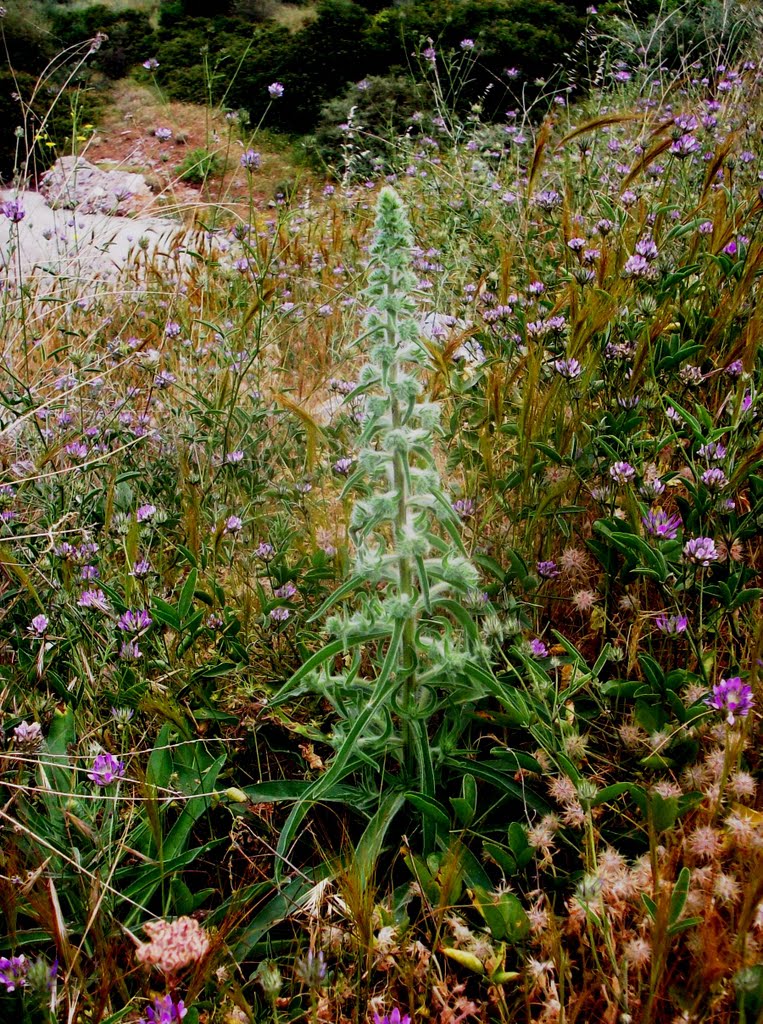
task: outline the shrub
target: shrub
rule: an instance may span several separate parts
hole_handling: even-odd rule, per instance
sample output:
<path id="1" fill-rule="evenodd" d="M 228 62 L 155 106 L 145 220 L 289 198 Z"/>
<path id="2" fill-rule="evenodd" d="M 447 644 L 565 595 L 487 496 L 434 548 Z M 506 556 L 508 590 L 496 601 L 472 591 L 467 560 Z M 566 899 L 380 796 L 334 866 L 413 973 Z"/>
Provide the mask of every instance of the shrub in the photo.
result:
<path id="1" fill-rule="evenodd" d="M 201 185 L 209 178 L 220 174 L 223 169 L 223 163 L 218 154 L 203 148 L 197 148 L 187 154 L 175 171 L 181 180 L 190 184 Z"/>
<path id="2" fill-rule="evenodd" d="M 89 66 L 98 69 L 110 79 L 122 78 L 128 71 L 154 50 L 154 35 L 149 15 L 142 11 L 128 10 L 114 10 L 100 4 L 78 10 L 57 10 L 51 18 L 51 29 L 61 48 L 92 38 L 99 32 L 105 33 L 108 37 L 89 61 Z"/>
<path id="3" fill-rule="evenodd" d="M 348 87 L 342 95 L 324 104 L 316 132 L 308 144 L 309 150 L 321 165 L 335 170 L 352 158 L 352 170 L 355 175 L 366 176 L 381 169 L 391 171 L 398 148 L 396 139 L 411 130 L 414 124 L 414 115 L 423 111 L 432 100 L 431 94 L 419 83 L 404 75 L 372 76 L 364 80 L 360 89 L 356 83 Z"/>

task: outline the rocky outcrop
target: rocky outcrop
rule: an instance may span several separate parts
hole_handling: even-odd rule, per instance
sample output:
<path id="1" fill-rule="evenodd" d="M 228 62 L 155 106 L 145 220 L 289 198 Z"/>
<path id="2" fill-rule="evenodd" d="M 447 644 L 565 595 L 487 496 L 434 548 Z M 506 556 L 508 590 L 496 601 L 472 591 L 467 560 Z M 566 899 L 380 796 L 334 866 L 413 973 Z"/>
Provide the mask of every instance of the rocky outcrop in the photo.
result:
<path id="1" fill-rule="evenodd" d="M 152 195 L 143 175 L 116 170 L 104 170 L 81 157 L 68 156 L 59 158 L 54 165 L 43 177 L 38 190 L 49 206 L 55 209 L 75 210 L 84 214 L 106 214 L 112 216 L 127 216 L 144 209 L 151 200 Z"/>

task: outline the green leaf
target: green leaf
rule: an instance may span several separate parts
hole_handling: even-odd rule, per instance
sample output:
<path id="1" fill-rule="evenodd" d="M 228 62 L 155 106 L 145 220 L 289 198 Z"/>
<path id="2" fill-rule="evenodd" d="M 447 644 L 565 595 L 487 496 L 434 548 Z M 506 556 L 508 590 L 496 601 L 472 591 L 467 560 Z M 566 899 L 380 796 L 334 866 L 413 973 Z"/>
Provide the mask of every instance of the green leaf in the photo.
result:
<path id="1" fill-rule="evenodd" d="M 673 889 L 670 901 L 668 919 L 669 925 L 673 925 L 678 921 L 682 914 L 687 900 L 690 882 L 691 873 L 688 867 L 684 866 L 680 872 Z"/>
<path id="2" fill-rule="evenodd" d="M 193 895 L 187 885 L 177 876 L 173 876 L 170 880 L 170 893 L 173 903 L 175 914 L 179 916 L 188 915 L 193 911 Z"/>
<path id="3" fill-rule="evenodd" d="M 157 597 L 152 597 L 151 604 L 152 616 L 157 622 L 169 626 L 178 632 L 181 627 L 181 622 L 178 616 L 176 609 L 171 605 Z"/>
<path id="4" fill-rule="evenodd" d="M 380 639 L 389 635 L 387 629 L 379 629 L 355 637 L 350 641 L 336 640 L 329 643 L 306 660 L 302 665 L 269 701 L 269 706 L 274 707 L 283 703 L 291 694 L 301 680 L 319 667 L 347 650 L 373 640 Z"/>
<path id="5" fill-rule="evenodd" d="M 409 791 L 404 794 L 406 800 L 422 813 L 443 827 L 449 830 L 451 824 L 450 817 L 444 807 L 437 801 L 432 798 L 419 793 Z"/>
<path id="6" fill-rule="evenodd" d="M 690 918 L 685 918 L 668 927 L 667 932 L 669 935 L 673 935 L 702 923 L 703 919 L 699 917 L 692 917 Z"/>
<path id="7" fill-rule="evenodd" d="M 657 919 L 657 906 L 653 899 L 645 893 L 641 893 L 641 898 L 642 902 L 648 913 L 650 918 L 654 923 Z"/>
<path id="8" fill-rule="evenodd" d="M 530 921 L 518 897 L 511 892 L 491 893 L 480 887 L 475 887 L 473 897 L 474 905 L 483 917 L 494 939 L 515 944 L 522 941 L 530 931 Z"/>
<path id="9" fill-rule="evenodd" d="M 194 792 L 185 799 L 183 809 L 180 816 L 165 839 L 163 848 L 165 857 L 171 857 L 181 853 L 190 835 L 191 829 L 200 816 L 207 810 L 210 804 L 210 794 L 214 791 L 216 779 L 226 760 L 226 755 L 224 754 L 214 761 L 212 765 L 201 778 Z"/>
<path id="10" fill-rule="evenodd" d="M 649 813 L 652 824 L 656 832 L 660 833 L 672 828 L 679 815 L 679 806 L 677 797 L 673 796 L 665 798 L 655 791 L 649 795 Z"/>
<path id="11" fill-rule="evenodd" d="M 403 794 L 395 792 L 388 792 L 382 799 L 378 809 L 369 822 L 354 851 L 353 862 L 358 871 L 361 883 L 365 887 L 370 884 L 389 828 L 404 802 Z"/>
<path id="12" fill-rule="evenodd" d="M 613 784 L 600 790 L 592 802 L 592 806 L 597 806 L 603 803 L 611 802 L 626 793 L 631 796 L 639 807 L 642 813 L 646 813 L 647 807 L 647 794 L 645 790 L 634 783 L 623 782 Z"/>
<path id="13" fill-rule="evenodd" d="M 178 604 L 178 614 L 181 621 L 185 621 L 192 606 L 194 592 L 196 588 L 198 576 L 198 570 L 193 567 L 187 578 L 181 592 Z"/>
<path id="14" fill-rule="evenodd" d="M 400 682 L 392 671 L 398 662 L 398 655 L 403 633 L 404 623 L 397 621 L 395 625 L 379 676 L 376 681 L 374 696 L 357 716 L 327 771 L 315 781 L 299 803 L 291 812 L 282 829 L 276 852 L 277 858 L 275 868 L 276 879 L 280 880 L 281 874 L 286 863 L 285 855 L 291 844 L 298 828 L 308 811 L 310 802 L 318 801 L 352 770 L 350 763 L 357 743 L 371 720 L 383 705 L 387 703 Z M 299 677 L 299 671 L 292 679 Z"/>

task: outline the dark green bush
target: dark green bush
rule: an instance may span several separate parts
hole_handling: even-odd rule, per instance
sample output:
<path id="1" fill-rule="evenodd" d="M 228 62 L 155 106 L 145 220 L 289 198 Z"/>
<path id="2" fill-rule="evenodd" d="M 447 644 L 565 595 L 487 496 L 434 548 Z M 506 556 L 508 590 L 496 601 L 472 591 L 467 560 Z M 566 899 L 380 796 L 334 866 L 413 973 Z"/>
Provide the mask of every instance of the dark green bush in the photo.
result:
<path id="1" fill-rule="evenodd" d="M 432 97 L 423 86 L 410 77 L 398 76 L 371 76 L 363 82 L 364 89 L 352 84 L 342 95 L 324 104 L 315 134 L 308 142 L 308 148 L 315 161 L 322 167 L 342 171 L 342 165 L 348 154 L 348 141 L 353 141 L 352 171 L 355 176 L 367 176 L 377 170 L 389 171 L 393 169 L 393 141 L 411 128 L 413 113 L 425 111 Z M 352 109 L 352 124 L 362 129 L 350 140 L 345 125 Z"/>
<path id="2" fill-rule="evenodd" d="M 205 58 L 213 79 L 209 93 L 215 101 L 225 96 L 226 105 L 246 108 L 256 124 L 269 106 L 268 124 L 292 132 L 310 132 L 322 118 L 322 134 L 329 129 L 321 110 L 352 83 L 369 76 L 398 78 L 419 63 L 415 56 L 431 36 L 438 51 L 459 52 L 460 40 L 468 36 L 476 41 L 476 59 L 446 99 L 463 109 L 488 93 L 487 117 L 504 110 L 509 84 L 504 74 L 506 67 L 519 66 L 525 82 L 548 74 L 574 46 L 586 25 L 581 3 L 562 0 L 438 0 L 380 8 L 382 4 L 347 0 L 320 0 L 315 19 L 294 34 L 272 21 L 258 24 L 234 14 L 240 7 L 204 8 L 189 6 L 196 0 L 165 0 L 161 8 L 159 59 L 161 84 L 173 98 L 199 101 L 207 96 L 202 70 Z M 271 105 L 266 88 L 273 80 L 284 83 L 285 96 Z"/>

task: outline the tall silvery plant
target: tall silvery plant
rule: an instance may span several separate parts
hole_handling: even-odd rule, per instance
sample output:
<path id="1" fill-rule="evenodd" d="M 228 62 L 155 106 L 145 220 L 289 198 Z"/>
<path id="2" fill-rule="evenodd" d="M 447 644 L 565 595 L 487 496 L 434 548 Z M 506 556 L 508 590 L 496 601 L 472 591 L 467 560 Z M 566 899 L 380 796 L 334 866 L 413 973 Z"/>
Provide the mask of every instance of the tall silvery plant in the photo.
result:
<path id="1" fill-rule="evenodd" d="M 353 397 L 364 394 L 366 414 L 359 440 L 357 469 L 347 482 L 346 491 L 361 494 L 354 503 L 350 526 L 355 549 L 354 573 L 313 618 L 325 617 L 326 629 L 335 639 L 307 661 L 274 700 L 280 702 L 307 684 L 330 700 L 338 717 L 331 741 L 337 751 L 323 776 L 309 785 L 292 812 L 281 835 L 279 851 L 285 854 L 311 802 L 349 797 L 356 807 L 376 808 L 388 823 L 406 798 L 423 812 L 424 845 L 431 846 L 438 809 L 436 794 L 438 770 L 463 731 L 463 706 L 495 692 L 496 685 L 466 606 L 477 585 L 478 573 L 466 556 L 459 534 L 459 523 L 443 487 L 433 453 L 438 430 L 439 405 L 421 399 L 421 378 L 427 355 L 420 338 L 419 320 L 412 294 L 416 282 L 410 266 L 412 234 L 403 203 L 393 188 L 384 188 L 378 199 L 367 299 L 366 330 L 358 343 L 370 354 Z M 345 670 L 335 672 L 338 655 L 344 655 Z M 370 673 L 367 653 L 376 651 Z"/>

